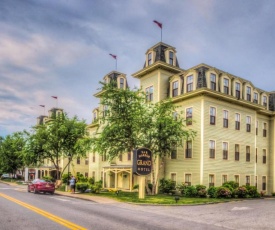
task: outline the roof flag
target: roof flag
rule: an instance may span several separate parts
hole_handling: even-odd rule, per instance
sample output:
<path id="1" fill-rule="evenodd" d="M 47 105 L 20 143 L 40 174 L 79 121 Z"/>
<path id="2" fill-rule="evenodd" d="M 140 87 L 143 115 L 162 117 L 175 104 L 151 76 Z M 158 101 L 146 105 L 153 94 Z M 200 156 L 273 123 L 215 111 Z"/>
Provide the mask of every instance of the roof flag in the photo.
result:
<path id="1" fill-rule="evenodd" d="M 154 20 L 153 21 L 161 30 L 161 43 L 162 41 L 162 23 L 158 22 L 160 21 Z"/>
<path id="2" fill-rule="evenodd" d="M 108 55 L 112 56 L 116 61 L 116 63 L 114 64 L 116 64 L 115 68 L 117 71 L 117 55 L 111 54 Z"/>

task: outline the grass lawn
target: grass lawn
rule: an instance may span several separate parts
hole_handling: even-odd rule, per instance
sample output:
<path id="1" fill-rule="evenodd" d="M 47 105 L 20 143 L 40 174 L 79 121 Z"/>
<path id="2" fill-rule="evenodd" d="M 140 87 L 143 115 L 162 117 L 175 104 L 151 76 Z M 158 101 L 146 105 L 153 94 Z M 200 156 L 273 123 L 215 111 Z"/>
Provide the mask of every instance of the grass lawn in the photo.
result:
<path id="1" fill-rule="evenodd" d="M 187 204 L 185 205 L 192 204 L 197 204 L 218 203 L 231 201 L 236 200 L 238 199 L 226 199 L 206 198 L 194 198 L 178 197 L 180 198 L 177 203 L 175 200 L 175 196 L 171 195 L 160 195 L 148 196 L 150 195 L 145 196 L 145 199 L 139 199 L 138 197 L 138 193 L 136 192 L 131 192 L 133 193 L 127 192 L 119 192 L 118 196 L 115 192 L 102 192 L 98 194 L 90 193 L 85 193 L 86 195 L 95 196 L 102 196 L 115 199 L 124 202 L 128 202 L 137 203 L 142 204 L 140 203 L 149 204 L 170 204 L 168 205 L 175 204 Z"/>

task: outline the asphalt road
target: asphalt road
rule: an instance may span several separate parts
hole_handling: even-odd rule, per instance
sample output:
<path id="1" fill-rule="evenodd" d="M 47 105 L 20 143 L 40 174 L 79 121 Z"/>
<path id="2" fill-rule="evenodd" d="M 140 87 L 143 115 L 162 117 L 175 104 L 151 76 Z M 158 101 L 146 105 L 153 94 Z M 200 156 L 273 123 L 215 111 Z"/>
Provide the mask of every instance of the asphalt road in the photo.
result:
<path id="1" fill-rule="evenodd" d="M 101 230 L 109 229 L 132 230 L 137 230 L 188 229 L 210 230 L 221 229 L 247 229 L 251 230 L 256 229 L 275 229 L 275 199 L 264 199 L 208 205 L 186 206 L 164 206 L 136 205 L 116 202 L 105 204 L 57 195 L 39 194 L 27 193 L 26 187 L 0 184 L 0 230 L 43 229 L 62 229 L 78 229 Z"/>

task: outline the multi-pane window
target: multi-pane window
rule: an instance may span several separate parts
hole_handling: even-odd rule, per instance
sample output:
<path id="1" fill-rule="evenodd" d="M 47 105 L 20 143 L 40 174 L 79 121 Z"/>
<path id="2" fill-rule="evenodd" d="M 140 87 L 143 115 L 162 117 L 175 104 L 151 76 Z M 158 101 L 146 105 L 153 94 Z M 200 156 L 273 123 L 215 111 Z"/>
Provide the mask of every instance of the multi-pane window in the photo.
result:
<path id="1" fill-rule="evenodd" d="M 225 94 L 229 94 L 229 80 L 225 78 L 224 81 L 224 92 Z"/>
<path id="2" fill-rule="evenodd" d="M 216 90 L 216 75 L 212 73 L 211 73 L 210 77 L 211 87 L 212 90 Z"/>
<path id="3" fill-rule="evenodd" d="M 209 143 L 209 157 L 211 158 L 215 158 L 215 141 L 214 140 L 210 140 Z"/>
<path id="4" fill-rule="evenodd" d="M 177 159 L 177 149 L 176 144 L 173 144 L 172 146 L 171 155 L 171 159 Z"/>
<path id="5" fill-rule="evenodd" d="M 176 182 L 176 173 L 171 173 L 171 180 L 174 182 Z"/>
<path id="6" fill-rule="evenodd" d="M 236 130 L 240 130 L 240 114 L 236 113 L 235 116 L 235 128 Z"/>
<path id="7" fill-rule="evenodd" d="M 224 142 L 222 143 L 223 147 L 223 159 L 228 159 L 228 143 L 226 142 Z"/>
<path id="8" fill-rule="evenodd" d="M 77 164 L 80 164 L 80 157 L 77 157 Z"/>
<path id="9" fill-rule="evenodd" d="M 123 155 L 121 154 L 119 154 L 119 161 L 122 161 L 123 159 Z"/>
<path id="10" fill-rule="evenodd" d="M 251 132 L 251 118 L 252 117 L 248 116 L 246 118 L 246 130 L 247 132 Z"/>
<path id="11" fill-rule="evenodd" d="M 226 183 L 227 181 L 227 175 L 222 175 L 222 184 Z"/>
<path id="12" fill-rule="evenodd" d="M 251 101 L 251 87 L 247 86 L 246 89 L 246 97 L 247 101 Z"/>
<path id="13" fill-rule="evenodd" d="M 127 160 L 130 161 L 131 161 L 131 152 L 128 152 L 127 156 Z"/>
<path id="14" fill-rule="evenodd" d="M 234 175 L 234 179 L 237 184 L 239 185 L 240 178 L 239 175 Z"/>
<path id="15" fill-rule="evenodd" d="M 187 141 L 186 144 L 186 152 L 185 157 L 188 158 L 192 158 L 192 141 Z"/>
<path id="16" fill-rule="evenodd" d="M 266 164 L 266 149 L 263 149 L 263 164 Z"/>
<path id="17" fill-rule="evenodd" d="M 239 147 L 240 149 L 239 144 L 235 144 L 235 161 L 239 161 L 240 156 L 240 152 Z"/>
<path id="18" fill-rule="evenodd" d="M 88 177 L 88 172 L 85 172 L 85 177 Z"/>
<path id="19" fill-rule="evenodd" d="M 260 122 L 256 121 L 256 135 L 258 135 L 258 131 L 259 123 Z"/>
<path id="20" fill-rule="evenodd" d="M 263 137 L 266 137 L 267 135 L 267 124 L 265 123 L 263 123 Z"/>
<path id="21" fill-rule="evenodd" d="M 148 56 L 148 66 L 152 64 L 152 53 L 149 53 Z"/>
<path id="22" fill-rule="evenodd" d="M 172 65 L 173 65 L 174 55 L 175 54 L 171 51 L 169 51 L 169 64 Z"/>
<path id="23" fill-rule="evenodd" d="M 186 125 L 192 125 L 192 108 L 187 108 L 186 111 Z"/>
<path id="24" fill-rule="evenodd" d="M 187 92 L 189 92 L 193 90 L 193 75 L 191 75 L 187 77 Z"/>
<path id="25" fill-rule="evenodd" d="M 216 108 L 212 107 L 210 107 L 210 123 L 211 125 L 215 125 L 216 115 Z"/>
<path id="26" fill-rule="evenodd" d="M 236 82 L 235 85 L 235 93 L 237 98 L 240 99 L 240 83 Z"/>
<path id="27" fill-rule="evenodd" d="M 209 187 L 214 187 L 215 185 L 215 178 L 213 174 L 210 174 L 209 177 Z"/>
<path id="28" fill-rule="evenodd" d="M 246 176 L 246 185 L 249 186 L 250 186 L 250 176 Z"/>
<path id="29" fill-rule="evenodd" d="M 185 184 L 189 186 L 191 186 L 191 174 L 185 174 Z"/>
<path id="30" fill-rule="evenodd" d="M 178 81 L 174 81 L 172 84 L 172 96 L 174 97 L 178 96 Z"/>
<path id="31" fill-rule="evenodd" d="M 124 87 L 124 79 L 122 78 L 120 78 L 120 89 L 123 89 Z"/>
<path id="32" fill-rule="evenodd" d="M 88 165 L 89 163 L 89 158 L 86 158 L 85 161 L 85 165 Z"/>
<path id="33" fill-rule="evenodd" d="M 254 91 L 254 97 L 253 102 L 257 104 L 258 104 L 258 93 L 255 93 Z"/>
<path id="34" fill-rule="evenodd" d="M 146 100 L 147 102 L 152 101 L 153 101 L 153 86 L 149 86 L 151 87 L 146 88 Z"/>
<path id="35" fill-rule="evenodd" d="M 265 96 L 263 96 L 263 106 L 267 106 L 267 97 Z"/>
<path id="36" fill-rule="evenodd" d="M 246 161 L 249 162 L 250 162 L 250 146 L 246 146 Z"/>
<path id="37" fill-rule="evenodd" d="M 228 128 L 228 111 L 227 110 L 223 110 L 223 127 Z"/>
<path id="38" fill-rule="evenodd" d="M 262 176 L 262 190 L 266 190 L 266 176 Z"/>

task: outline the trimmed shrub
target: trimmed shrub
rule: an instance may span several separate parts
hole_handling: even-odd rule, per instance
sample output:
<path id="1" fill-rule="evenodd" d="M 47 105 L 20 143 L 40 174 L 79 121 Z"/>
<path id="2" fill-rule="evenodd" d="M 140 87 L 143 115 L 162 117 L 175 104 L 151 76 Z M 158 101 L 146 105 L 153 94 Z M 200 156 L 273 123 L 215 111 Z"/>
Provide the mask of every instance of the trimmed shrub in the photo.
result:
<path id="1" fill-rule="evenodd" d="M 207 193 L 206 186 L 202 185 L 196 185 L 197 195 L 200 197 L 206 197 L 207 195 Z"/>
<path id="2" fill-rule="evenodd" d="M 213 187 L 209 187 L 207 190 L 207 194 L 211 197 L 209 198 L 216 198 L 217 196 L 217 187 L 211 186 Z"/>
<path id="3" fill-rule="evenodd" d="M 170 179 L 166 180 L 163 177 L 161 180 L 160 178 L 160 182 L 159 189 L 160 193 L 169 193 L 173 191 L 171 190 L 175 190 L 175 182 Z"/>
<path id="4" fill-rule="evenodd" d="M 230 189 L 230 187 L 234 189 L 232 191 L 240 186 L 239 185 L 237 182 L 233 181 L 228 181 L 224 183 L 223 183 L 222 187 L 226 187 Z"/>
<path id="5" fill-rule="evenodd" d="M 83 193 L 89 188 L 89 184 L 87 183 L 83 183 L 79 182 L 77 183 L 76 184 L 76 189 L 82 193 Z"/>
<path id="6" fill-rule="evenodd" d="M 225 187 L 221 186 L 223 187 L 218 187 L 216 193 L 218 198 L 230 198 L 232 194 L 232 193 L 229 188 Z"/>
<path id="7" fill-rule="evenodd" d="M 248 193 L 248 192 L 245 186 L 242 186 L 238 187 L 236 190 L 235 188 L 235 193 L 239 198 L 243 198 L 247 197 Z"/>
<path id="8" fill-rule="evenodd" d="M 198 195 L 198 194 L 197 190 L 195 186 L 187 186 L 184 190 L 183 192 L 183 196 L 188 197 L 197 197 Z"/>
<path id="9" fill-rule="evenodd" d="M 248 195 L 250 195 L 248 196 L 252 198 L 256 198 L 260 197 L 260 193 L 258 192 L 256 187 L 254 186 L 249 186 L 247 185 L 246 187 Z"/>
<path id="10" fill-rule="evenodd" d="M 91 192 L 94 193 L 99 193 L 102 188 L 102 181 L 101 180 L 96 182 L 92 185 L 90 185 Z"/>

